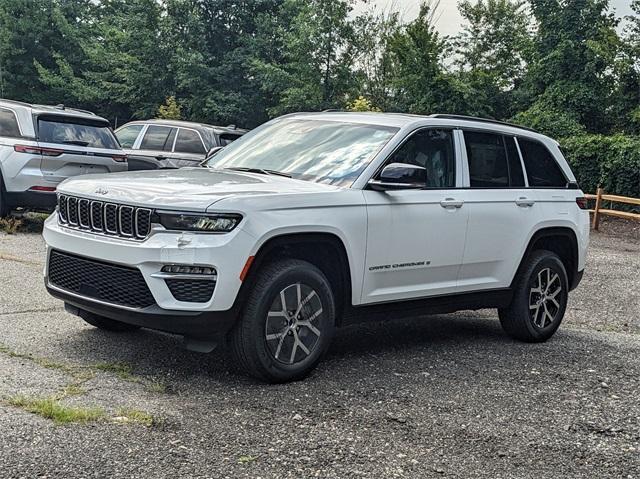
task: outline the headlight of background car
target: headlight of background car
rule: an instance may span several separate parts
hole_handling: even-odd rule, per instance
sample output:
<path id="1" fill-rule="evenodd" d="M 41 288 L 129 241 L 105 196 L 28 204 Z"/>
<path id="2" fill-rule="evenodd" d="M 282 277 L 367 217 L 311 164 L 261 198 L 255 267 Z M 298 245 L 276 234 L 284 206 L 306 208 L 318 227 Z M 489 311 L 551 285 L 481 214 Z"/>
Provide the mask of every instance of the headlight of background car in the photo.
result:
<path id="1" fill-rule="evenodd" d="M 193 214 L 187 214 L 163 212 L 158 212 L 159 220 L 162 225 L 167 229 L 172 230 L 193 231 L 219 233 L 226 233 L 231 231 L 239 224 L 242 219 L 242 215 L 230 214 L 211 214 L 207 215 Z"/>

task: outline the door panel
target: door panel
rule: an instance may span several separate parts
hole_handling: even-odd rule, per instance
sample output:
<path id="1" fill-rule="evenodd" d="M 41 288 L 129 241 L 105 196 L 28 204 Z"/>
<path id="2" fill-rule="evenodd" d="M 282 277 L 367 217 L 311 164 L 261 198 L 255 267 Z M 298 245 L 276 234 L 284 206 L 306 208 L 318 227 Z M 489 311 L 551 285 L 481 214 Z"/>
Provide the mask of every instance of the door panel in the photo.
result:
<path id="1" fill-rule="evenodd" d="M 465 203 L 469 216 L 467 236 L 463 264 L 458 281 L 460 292 L 476 290 L 509 287 L 513 273 L 520 262 L 523 246 L 541 213 L 541 204 L 536 202 L 535 190 L 521 189 L 474 189 L 465 191 L 467 196 Z"/>
<path id="2" fill-rule="evenodd" d="M 457 278 L 462 261 L 468 213 L 465 204 L 460 207 L 440 203 L 450 198 L 457 201 L 460 197 L 460 190 L 448 190 L 390 191 L 386 192 L 364 191 L 368 215 L 368 234 L 363 296 L 363 303 L 408 299 L 457 292 Z"/>
<path id="3" fill-rule="evenodd" d="M 367 206 L 368 220 L 367 248 L 362 303 L 369 303 L 418 298 L 441 294 L 454 293 L 457 289 L 457 278 L 462 262 L 468 213 L 462 197 L 463 190 L 456 188 L 461 185 L 462 163 L 460 157 L 460 143 L 456 131 L 450 128 L 426 128 L 413 132 L 390 156 L 384 164 L 397 163 L 407 164 L 424 169 L 425 177 L 425 189 L 418 190 L 412 189 L 380 191 L 363 190 Z"/>

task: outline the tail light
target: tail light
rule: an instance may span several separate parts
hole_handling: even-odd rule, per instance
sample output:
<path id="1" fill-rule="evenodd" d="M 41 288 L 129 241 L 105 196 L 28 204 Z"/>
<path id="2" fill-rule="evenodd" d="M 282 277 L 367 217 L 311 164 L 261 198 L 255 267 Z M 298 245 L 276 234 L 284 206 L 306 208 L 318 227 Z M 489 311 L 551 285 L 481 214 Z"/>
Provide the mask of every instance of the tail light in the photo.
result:
<path id="1" fill-rule="evenodd" d="M 126 162 L 127 160 L 127 156 L 125 155 L 113 155 L 112 158 L 114 161 L 119 162 Z"/>
<path id="2" fill-rule="evenodd" d="M 576 199 L 576 203 L 581 210 L 588 210 L 588 201 L 586 197 L 577 197 Z"/>
<path id="3" fill-rule="evenodd" d="M 30 190 L 29 191 L 51 192 L 55 192 L 56 191 L 56 187 L 44 186 L 34 186 L 28 189 Z"/>
<path id="4" fill-rule="evenodd" d="M 35 146 L 25 145 L 15 145 L 14 150 L 19 153 L 24 153 L 38 155 L 55 157 L 60 155 L 65 151 L 51 148 L 43 148 Z"/>

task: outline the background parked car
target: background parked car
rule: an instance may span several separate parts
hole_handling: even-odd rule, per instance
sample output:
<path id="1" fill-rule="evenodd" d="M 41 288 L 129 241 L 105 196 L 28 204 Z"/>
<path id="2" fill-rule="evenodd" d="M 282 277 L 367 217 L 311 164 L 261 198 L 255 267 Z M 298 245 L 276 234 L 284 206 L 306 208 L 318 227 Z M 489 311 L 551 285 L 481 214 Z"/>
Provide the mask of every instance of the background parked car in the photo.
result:
<path id="1" fill-rule="evenodd" d="M 141 170 L 167 168 L 178 168 L 190 166 L 198 166 L 206 157 L 208 152 L 213 148 L 225 146 L 245 134 L 247 130 L 239 129 L 234 126 L 222 127 L 199 123 L 173 120 L 157 120 L 136 121 L 128 123 L 116 130 L 116 136 L 127 153 L 129 160 L 129 170 Z"/>
<path id="2" fill-rule="evenodd" d="M 0 216 L 7 216 L 13 208 L 20 207 L 39 210 L 53 210 L 56 204 L 56 186 L 68 177 L 89 173 L 104 173 L 127 170 L 127 160 L 107 120 L 87 111 L 67 108 L 62 105 L 54 106 L 33 105 L 16 101 L 0 99 Z"/>

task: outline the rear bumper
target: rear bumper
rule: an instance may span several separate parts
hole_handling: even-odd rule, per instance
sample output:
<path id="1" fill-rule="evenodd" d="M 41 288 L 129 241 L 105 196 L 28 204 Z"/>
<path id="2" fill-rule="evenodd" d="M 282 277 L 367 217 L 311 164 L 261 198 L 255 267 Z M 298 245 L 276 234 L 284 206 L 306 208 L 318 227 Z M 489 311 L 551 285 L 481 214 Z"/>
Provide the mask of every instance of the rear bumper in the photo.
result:
<path id="1" fill-rule="evenodd" d="M 55 209 L 57 198 L 55 192 L 23 191 L 25 192 L 5 192 L 5 198 L 8 204 L 12 207 L 21 207 L 37 209 L 41 210 L 52 211 Z"/>
<path id="2" fill-rule="evenodd" d="M 163 309 L 156 305 L 136 310 L 126 309 L 121 308 L 78 296 L 52 287 L 45 281 L 46 290 L 53 296 L 64 301 L 66 310 L 73 314 L 79 315 L 81 310 L 86 311 L 118 321 L 142 327 L 166 332 L 196 339 L 211 339 L 216 338 L 224 334 L 231 328 L 237 317 L 237 312 L 233 309 L 225 311 L 206 311 L 198 312 Z"/>

